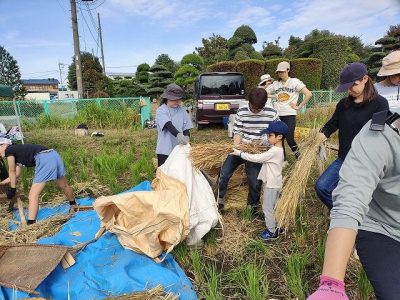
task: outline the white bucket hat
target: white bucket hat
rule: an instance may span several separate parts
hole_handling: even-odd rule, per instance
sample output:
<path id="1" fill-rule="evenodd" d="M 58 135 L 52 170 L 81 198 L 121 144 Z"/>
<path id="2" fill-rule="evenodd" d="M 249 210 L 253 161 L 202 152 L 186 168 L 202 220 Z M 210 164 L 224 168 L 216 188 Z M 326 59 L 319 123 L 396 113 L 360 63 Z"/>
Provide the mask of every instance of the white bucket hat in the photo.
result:
<path id="1" fill-rule="evenodd" d="M 258 85 L 261 86 L 264 82 L 268 81 L 272 81 L 273 79 L 269 74 L 265 74 L 260 77 L 260 81 Z"/>
<path id="2" fill-rule="evenodd" d="M 9 139 L 5 138 L 0 138 L 0 145 L 7 144 L 7 145 L 11 145 L 12 143 L 13 142 Z"/>
<path id="3" fill-rule="evenodd" d="M 379 71 L 377 75 L 378 76 L 382 77 L 383 76 L 388 76 L 398 74 L 400 74 L 400 50 L 398 50 L 392 52 L 386 56 L 382 59 L 382 66 Z"/>

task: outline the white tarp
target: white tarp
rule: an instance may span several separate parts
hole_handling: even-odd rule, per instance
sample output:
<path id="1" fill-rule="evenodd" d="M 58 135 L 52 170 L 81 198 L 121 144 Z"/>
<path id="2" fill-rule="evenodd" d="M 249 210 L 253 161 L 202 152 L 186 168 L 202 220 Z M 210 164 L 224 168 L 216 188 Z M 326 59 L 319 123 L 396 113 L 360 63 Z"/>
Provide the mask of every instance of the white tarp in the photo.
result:
<path id="1" fill-rule="evenodd" d="M 210 185 L 202 173 L 193 167 L 189 157 L 190 149 L 191 149 L 190 145 L 177 145 L 173 150 L 164 164 L 159 168 L 167 175 L 175 178 L 186 184 L 189 202 L 189 213 L 190 231 L 186 241 L 187 245 L 194 245 L 201 242 L 202 237 L 209 232 L 211 228 L 215 227 L 221 219 L 218 210 L 216 201 Z"/>

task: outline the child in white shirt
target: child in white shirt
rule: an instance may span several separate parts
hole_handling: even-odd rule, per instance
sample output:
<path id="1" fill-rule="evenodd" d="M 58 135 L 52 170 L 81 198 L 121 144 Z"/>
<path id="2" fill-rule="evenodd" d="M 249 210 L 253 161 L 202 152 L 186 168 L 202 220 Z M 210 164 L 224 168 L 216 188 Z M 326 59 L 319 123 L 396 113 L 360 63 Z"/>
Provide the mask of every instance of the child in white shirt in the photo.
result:
<path id="1" fill-rule="evenodd" d="M 264 182 L 263 206 L 263 210 L 265 218 L 266 228 L 260 235 L 261 239 L 268 241 L 269 240 L 276 239 L 281 231 L 277 226 L 276 220 L 274 216 L 274 211 L 283 182 L 282 177 L 282 171 L 285 159 L 285 153 L 283 144 L 285 136 L 288 131 L 288 127 L 283 121 L 273 121 L 265 131 L 269 142 L 272 146 L 268 151 L 258 154 L 249 154 L 233 148 L 233 154 L 241 157 L 242 159 L 258 163 L 262 163 L 262 167 L 258 176 L 258 179 Z"/>

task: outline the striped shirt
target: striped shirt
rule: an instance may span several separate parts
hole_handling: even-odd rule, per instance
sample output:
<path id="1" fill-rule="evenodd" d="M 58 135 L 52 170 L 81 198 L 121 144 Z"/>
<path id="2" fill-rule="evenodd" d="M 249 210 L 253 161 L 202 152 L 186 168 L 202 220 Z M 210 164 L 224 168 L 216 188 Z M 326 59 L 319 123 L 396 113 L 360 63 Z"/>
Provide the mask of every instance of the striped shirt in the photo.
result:
<path id="1" fill-rule="evenodd" d="M 260 112 L 256 113 L 251 112 L 248 102 L 247 104 L 239 108 L 235 117 L 233 132 L 234 135 L 240 135 L 243 142 L 250 142 L 260 140 L 262 139 L 262 131 L 267 128 L 272 121 L 279 119 L 277 112 L 275 109 L 268 105 L 265 106 Z"/>

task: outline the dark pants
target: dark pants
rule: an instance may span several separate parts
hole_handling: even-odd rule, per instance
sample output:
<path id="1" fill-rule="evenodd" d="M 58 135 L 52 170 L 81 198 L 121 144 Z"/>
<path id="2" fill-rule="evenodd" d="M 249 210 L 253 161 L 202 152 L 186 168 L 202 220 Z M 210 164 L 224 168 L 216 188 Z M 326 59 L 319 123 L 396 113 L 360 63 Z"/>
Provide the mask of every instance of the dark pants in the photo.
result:
<path id="1" fill-rule="evenodd" d="M 339 180 L 339 172 L 344 160 L 340 158 L 335 159 L 318 179 L 315 185 L 315 189 L 317 194 L 320 199 L 328 208 L 328 209 L 332 209 L 333 206 L 332 195 L 333 190 L 337 187 Z"/>
<path id="2" fill-rule="evenodd" d="M 288 127 L 288 132 L 286 136 L 286 139 L 289 146 L 294 154 L 295 154 L 296 158 L 299 156 L 298 147 L 298 146 L 295 140 L 294 139 L 294 135 L 296 124 L 296 115 L 290 115 L 286 116 L 279 116 L 280 120 L 285 123 Z"/>
<path id="3" fill-rule="evenodd" d="M 168 156 L 169 155 L 157 154 L 158 163 L 158 167 L 159 167 L 167 160 Z"/>
<path id="4" fill-rule="evenodd" d="M 259 173 L 262 165 L 258 163 L 249 162 L 244 160 L 238 156 L 228 155 L 221 169 L 219 181 L 219 198 L 224 198 L 226 193 L 229 181 L 234 172 L 240 165 L 244 163 L 246 172 L 249 189 L 248 197 L 247 202 L 248 205 L 255 206 L 259 202 L 262 182 L 257 179 Z"/>
<path id="5" fill-rule="evenodd" d="M 369 280 L 374 288 L 375 294 L 378 300 L 394 300 L 400 298 L 400 261 L 399 257 L 400 249 L 400 242 L 397 241 L 385 235 L 362 230 L 359 230 L 356 240 L 356 247 L 358 255 Z"/>

